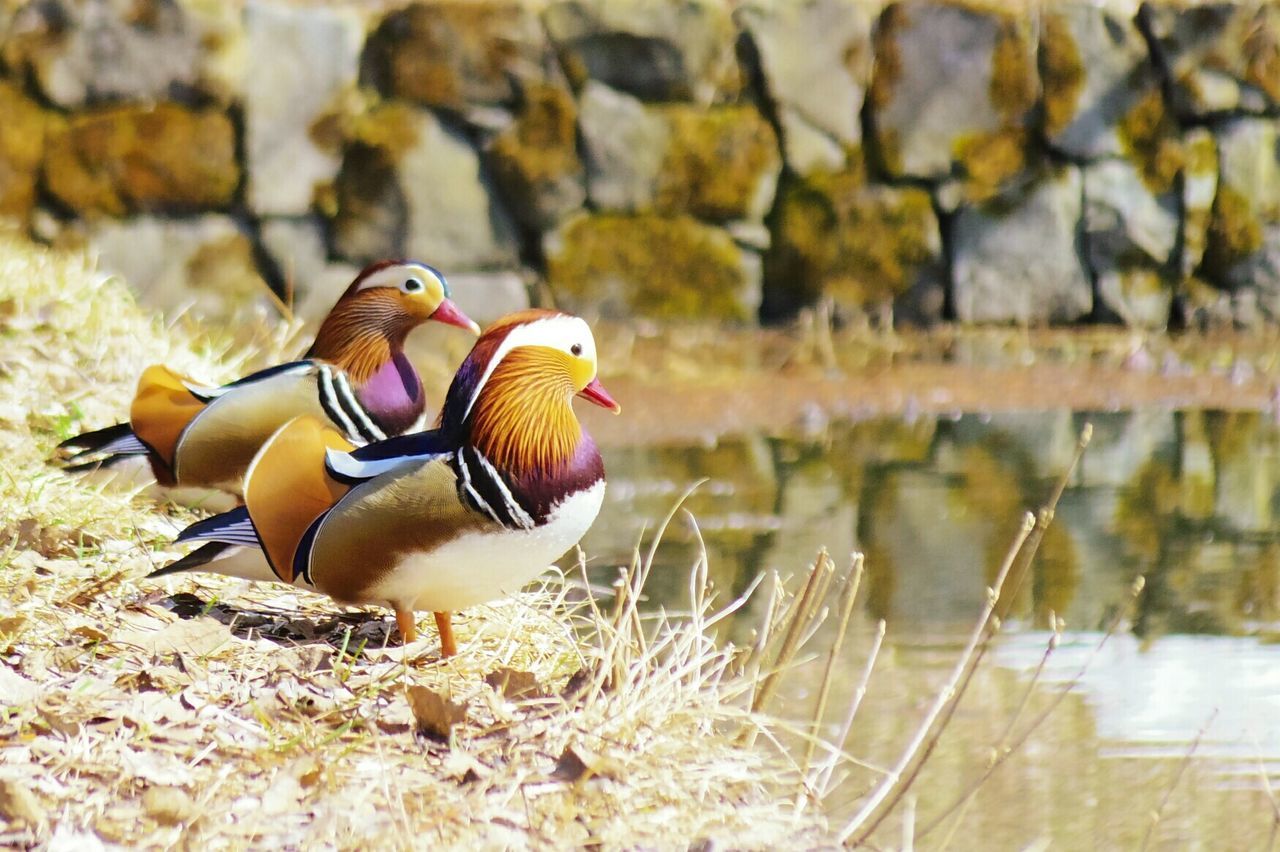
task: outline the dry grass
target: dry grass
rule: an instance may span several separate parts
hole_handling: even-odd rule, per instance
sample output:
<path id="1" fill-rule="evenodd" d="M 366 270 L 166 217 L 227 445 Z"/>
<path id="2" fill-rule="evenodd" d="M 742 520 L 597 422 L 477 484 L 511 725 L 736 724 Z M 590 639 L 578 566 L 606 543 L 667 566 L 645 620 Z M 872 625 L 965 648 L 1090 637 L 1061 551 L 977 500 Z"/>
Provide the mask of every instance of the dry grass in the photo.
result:
<path id="1" fill-rule="evenodd" d="M 779 739 L 778 723 L 746 710 L 763 666 L 717 641 L 701 565 L 691 577 L 692 618 L 643 618 L 635 605 L 649 562 L 638 560 L 612 601 L 598 603 L 554 573 L 541 587 L 466 614 L 458 627 L 461 655 L 441 664 L 432 637 L 406 649 L 388 646 L 389 616 L 341 610 L 326 599 L 283 588 L 205 577 L 155 583 L 141 577 L 170 554 L 165 543 L 190 515 L 126 490 L 98 487 L 49 469 L 44 459 L 62 436 L 118 418 L 141 366 L 160 359 L 208 380 L 224 378 L 251 366 L 226 356 L 233 346 L 271 358 L 296 347 L 293 331 L 268 325 L 242 333 L 249 343 L 174 331 L 134 306 L 122 282 L 99 279 L 83 261 L 0 241 L 0 410 L 6 466 L 0 507 L 0 701 L 0 846 L 99 840 L 143 847 L 355 846 L 635 844 L 683 844 L 704 838 L 766 845 L 819 843 L 827 834 L 825 819 Z M 409 701 L 431 702 L 427 691 L 454 701 L 458 718 L 442 719 Z M 505 668 L 516 671 L 505 690 L 484 677 Z M 738 744 L 744 730 L 760 736 L 754 748 Z M 788 616 L 787 597 L 779 594 L 776 620 Z M 513 694 L 527 679 L 533 692 Z"/>

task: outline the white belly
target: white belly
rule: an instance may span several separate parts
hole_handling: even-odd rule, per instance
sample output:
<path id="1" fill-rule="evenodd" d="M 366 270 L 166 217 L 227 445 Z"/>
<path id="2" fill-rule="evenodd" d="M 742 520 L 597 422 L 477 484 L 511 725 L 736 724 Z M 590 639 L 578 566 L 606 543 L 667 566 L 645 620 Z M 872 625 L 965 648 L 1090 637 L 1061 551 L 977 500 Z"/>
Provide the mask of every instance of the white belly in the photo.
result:
<path id="1" fill-rule="evenodd" d="M 494 534 L 465 534 L 428 553 L 411 555 L 399 562 L 369 594 L 369 598 L 405 605 L 417 610 L 454 611 L 513 593 L 543 571 L 581 539 L 599 513 L 606 484 L 602 481 L 571 496 L 555 507 L 547 523 L 532 530 L 509 530 Z"/>

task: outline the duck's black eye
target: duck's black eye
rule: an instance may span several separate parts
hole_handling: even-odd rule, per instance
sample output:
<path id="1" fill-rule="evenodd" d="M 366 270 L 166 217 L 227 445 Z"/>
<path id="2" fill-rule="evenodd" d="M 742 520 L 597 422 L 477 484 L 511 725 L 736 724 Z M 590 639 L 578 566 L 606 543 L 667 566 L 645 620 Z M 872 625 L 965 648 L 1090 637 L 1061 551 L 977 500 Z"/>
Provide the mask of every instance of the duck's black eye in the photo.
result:
<path id="1" fill-rule="evenodd" d="M 581 344 L 576 344 L 576 343 L 571 346 L 570 351 L 572 355 L 577 356 L 581 356 L 583 349 Z"/>
<path id="2" fill-rule="evenodd" d="M 404 282 L 403 287 L 404 291 L 409 293 L 418 292 L 424 290 L 425 286 L 423 282 L 416 278 L 409 278 Z"/>

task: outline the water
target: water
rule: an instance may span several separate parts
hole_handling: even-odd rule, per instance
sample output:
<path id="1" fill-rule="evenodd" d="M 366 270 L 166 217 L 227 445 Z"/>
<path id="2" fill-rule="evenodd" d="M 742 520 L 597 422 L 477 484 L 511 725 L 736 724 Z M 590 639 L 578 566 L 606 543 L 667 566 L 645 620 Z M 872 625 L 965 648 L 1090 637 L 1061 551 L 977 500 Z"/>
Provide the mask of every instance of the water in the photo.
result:
<path id="1" fill-rule="evenodd" d="M 1094 441 L 1069 483 L 1031 573 L 1011 602 L 1008 629 L 950 728 L 919 791 L 917 818 L 922 827 L 970 783 L 1019 706 L 1057 618 L 1067 630 L 1035 688 L 1025 719 L 1084 671 L 1068 697 L 1030 736 L 1020 753 L 983 787 L 957 828 L 951 848 L 974 848 L 963 838 L 984 837 L 984 848 L 1017 848 L 1047 840 L 1056 848 L 1124 848 L 1141 843 L 1153 812 L 1168 797 L 1151 842 L 1171 848 L 1266 848 L 1274 820 L 1263 774 L 1280 779 L 1280 602 L 1280 429 L 1270 416 L 1253 412 L 1143 410 L 1115 413 L 1058 411 L 826 424 L 806 435 L 743 434 L 707 446 L 614 448 L 606 453 L 611 483 L 602 516 L 584 544 L 602 583 L 691 482 L 707 479 L 686 501 L 709 552 L 711 577 L 724 596 L 737 595 L 761 570 L 796 576 L 824 545 L 840 563 L 855 549 L 865 552 L 867 572 L 857 621 L 832 706 L 850 693 L 877 618 L 890 625 L 886 650 L 849 749 L 890 764 L 949 670 L 1025 510 L 1041 506 L 1072 457 L 1076 437 L 1086 420 L 1094 426 Z M 679 517 L 663 541 L 649 592 L 652 606 L 683 607 L 698 542 L 690 519 Z M 1097 652 L 1098 640 L 1140 574 L 1147 585 L 1121 630 Z M 801 718 L 809 713 L 819 665 L 798 677 L 784 709 Z M 744 635 L 760 614 L 749 606 L 730 629 Z M 875 778 L 851 778 L 844 791 L 850 801 Z M 897 844 L 899 827 L 885 828 L 884 843 Z M 947 832 L 949 823 L 930 833 L 925 849 Z M 1180 768 L 1198 739 L 1189 769 Z"/>

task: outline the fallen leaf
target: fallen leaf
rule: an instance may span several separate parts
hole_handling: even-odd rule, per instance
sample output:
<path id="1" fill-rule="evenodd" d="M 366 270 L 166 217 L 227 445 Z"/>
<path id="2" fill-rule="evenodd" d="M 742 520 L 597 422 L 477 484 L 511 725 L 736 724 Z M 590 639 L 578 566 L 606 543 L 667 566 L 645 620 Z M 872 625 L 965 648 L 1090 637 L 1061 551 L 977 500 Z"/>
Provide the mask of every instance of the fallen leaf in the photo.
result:
<path id="1" fill-rule="evenodd" d="M 196 806 L 188 794 L 180 788 L 169 786 L 150 787 L 142 796 L 142 804 L 147 813 L 161 825 L 171 826 L 188 822 L 196 813 Z"/>
<path id="2" fill-rule="evenodd" d="M 0 666 L 0 706 L 9 707 L 19 707 L 34 701 L 38 694 L 39 689 L 36 683 L 11 670 L 6 666 Z"/>
<path id="3" fill-rule="evenodd" d="M 89 625 L 82 625 L 71 630 L 72 634 L 89 640 L 93 642 L 101 642 L 107 639 L 108 635 L 102 631 Z"/>
<path id="4" fill-rule="evenodd" d="M 16 781 L 8 779 L 0 779 L 0 815 L 11 821 L 23 821 L 31 825 L 37 825 L 45 819 L 45 812 L 38 800 L 28 788 Z"/>
<path id="5" fill-rule="evenodd" d="M 471 783 L 491 775 L 491 769 L 471 755 L 461 751 L 453 751 L 444 760 L 441 769 L 446 776 L 456 779 L 461 784 Z"/>
<path id="6" fill-rule="evenodd" d="M 146 654 L 154 657 L 180 652 L 200 656 L 211 653 L 231 641 L 233 637 L 226 626 L 211 618 L 195 618 L 171 623 L 162 629 L 154 632 L 138 631 L 118 635 L 115 642 L 137 646 Z"/>
<path id="7" fill-rule="evenodd" d="M 616 778 L 620 768 L 615 761 L 600 755 L 580 745 L 568 745 L 561 754 L 552 773 L 553 778 L 572 783 L 596 777 Z"/>
<path id="8" fill-rule="evenodd" d="M 498 692 L 506 698 L 512 700 L 541 697 L 544 693 L 535 675 L 529 672 L 514 669 L 507 667 L 502 667 L 491 672 L 485 676 L 485 681 Z"/>
<path id="9" fill-rule="evenodd" d="M 467 708 L 465 704 L 459 704 L 445 698 L 437 692 L 420 685 L 414 685 L 407 688 L 407 697 L 419 731 L 429 737 L 443 742 L 448 740 L 453 726 L 465 720 Z"/>
<path id="10" fill-rule="evenodd" d="M 0 619 L 0 635 L 12 636 L 16 636 L 21 628 L 27 621 L 26 617 L 21 615 L 17 615 Z"/>

